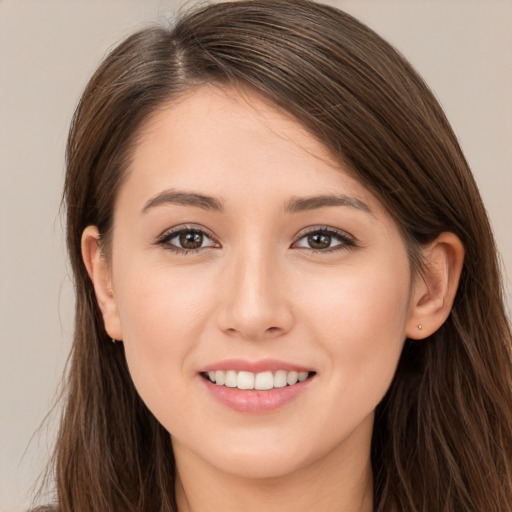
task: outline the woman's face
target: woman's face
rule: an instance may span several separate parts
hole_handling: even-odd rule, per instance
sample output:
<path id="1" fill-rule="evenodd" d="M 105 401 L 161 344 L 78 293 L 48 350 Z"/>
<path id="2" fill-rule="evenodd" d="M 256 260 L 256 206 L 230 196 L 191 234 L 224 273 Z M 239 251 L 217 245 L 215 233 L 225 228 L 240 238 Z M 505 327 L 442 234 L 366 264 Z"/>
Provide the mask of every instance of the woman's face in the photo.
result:
<path id="1" fill-rule="evenodd" d="M 378 200 L 327 155 L 326 149 L 288 115 L 271 106 L 254 93 L 204 86 L 156 113 L 145 126 L 116 203 L 110 273 L 115 313 L 105 318 L 108 333 L 124 342 L 128 365 L 136 387 L 147 406 L 171 434 L 177 457 L 191 457 L 228 472 L 259 477 L 284 475 L 325 459 L 368 456 L 374 410 L 391 382 L 408 329 L 412 285 L 408 256 L 397 227 Z"/>

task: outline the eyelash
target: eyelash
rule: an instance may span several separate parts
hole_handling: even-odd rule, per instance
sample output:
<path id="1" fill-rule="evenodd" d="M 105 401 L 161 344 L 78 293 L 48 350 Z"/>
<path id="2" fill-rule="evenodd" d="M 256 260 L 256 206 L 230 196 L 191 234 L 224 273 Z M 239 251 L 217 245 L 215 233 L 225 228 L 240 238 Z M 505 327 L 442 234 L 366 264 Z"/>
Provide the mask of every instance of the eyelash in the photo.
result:
<path id="1" fill-rule="evenodd" d="M 314 253 L 321 253 L 323 254 L 341 250 L 346 250 L 358 246 L 356 239 L 351 235 L 343 231 L 328 227 L 316 227 L 300 234 L 292 245 L 293 246 L 306 237 L 316 234 L 325 235 L 340 243 L 336 246 L 323 249 L 317 249 L 302 247 Z M 194 233 L 199 234 L 211 240 L 214 244 L 218 244 L 212 234 L 203 228 L 191 227 L 181 227 L 181 228 L 168 232 L 159 237 L 155 244 L 165 247 L 165 249 L 185 256 L 191 253 L 196 253 L 202 250 L 217 246 L 213 245 L 191 249 L 187 249 L 176 246 L 170 243 L 172 239 L 183 234 L 190 233 Z"/>
<path id="2" fill-rule="evenodd" d="M 158 238 L 156 244 L 162 246 L 166 249 L 181 255 L 186 255 L 190 253 L 196 253 L 200 251 L 211 247 L 215 247 L 214 245 L 205 247 L 200 247 L 196 249 L 187 249 L 178 247 L 170 243 L 171 240 L 182 234 L 191 233 L 197 233 L 211 240 L 216 244 L 218 243 L 212 234 L 203 228 L 189 226 L 185 226 L 169 232 L 166 232 Z"/>
<path id="3" fill-rule="evenodd" d="M 293 245 L 294 245 L 304 238 L 314 234 L 326 235 L 340 243 L 338 245 L 324 249 L 304 248 L 309 250 L 313 253 L 320 253 L 324 254 L 347 249 L 354 248 L 358 245 L 355 238 L 351 235 L 341 230 L 335 229 L 331 227 L 324 226 L 319 228 L 317 227 L 307 230 L 299 235 Z"/>

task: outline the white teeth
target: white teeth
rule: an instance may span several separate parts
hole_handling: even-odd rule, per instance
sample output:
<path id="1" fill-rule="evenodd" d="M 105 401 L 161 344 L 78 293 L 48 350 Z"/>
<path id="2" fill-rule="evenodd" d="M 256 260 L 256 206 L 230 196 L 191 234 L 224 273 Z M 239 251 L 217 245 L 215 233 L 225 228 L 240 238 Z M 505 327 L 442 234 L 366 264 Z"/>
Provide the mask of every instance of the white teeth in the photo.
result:
<path id="1" fill-rule="evenodd" d="M 271 371 L 261 372 L 256 374 L 246 371 L 237 372 L 233 370 L 222 371 L 218 370 L 216 371 L 209 371 L 207 375 L 210 381 L 219 385 L 224 385 L 232 388 L 236 387 L 242 390 L 267 390 L 284 387 L 287 385 L 291 386 L 308 378 L 310 372 L 302 372 L 279 370 L 273 374 Z"/>
<path id="2" fill-rule="evenodd" d="M 225 386 L 230 387 L 237 387 L 237 374 L 234 370 L 230 370 L 226 372 L 225 377 Z"/>
<path id="3" fill-rule="evenodd" d="M 283 370 L 280 370 L 275 373 L 274 378 L 273 386 L 277 388 L 281 387 L 285 387 L 287 384 L 287 372 Z"/>
<path id="4" fill-rule="evenodd" d="M 298 379 L 298 372 L 294 371 L 292 371 L 288 373 L 287 378 L 287 384 L 289 385 L 295 385 Z"/>
<path id="5" fill-rule="evenodd" d="M 245 371 L 241 371 L 238 373 L 238 377 L 237 381 L 238 385 L 237 388 L 247 390 L 254 389 L 255 376 L 253 373 Z"/>
<path id="6" fill-rule="evenodd" d="M 273 376 L 272 372 L 269 371 L 256 374 L 255 381 L 254 389 L 259 390 L 268 390 L 273 388 L 274 382 Z"/>

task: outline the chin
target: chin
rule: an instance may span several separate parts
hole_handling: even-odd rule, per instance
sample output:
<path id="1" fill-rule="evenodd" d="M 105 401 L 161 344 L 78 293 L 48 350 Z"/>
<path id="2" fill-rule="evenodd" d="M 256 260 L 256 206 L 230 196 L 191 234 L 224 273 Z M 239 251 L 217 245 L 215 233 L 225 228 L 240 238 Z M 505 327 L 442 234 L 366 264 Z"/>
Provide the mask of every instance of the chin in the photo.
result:
<path id="1" fill-rule="evenodd" d="M 203 446 L 201 452 L 195 453 L 207 461 L 211 466 L 225 473 L 249 479 L 275 479 L 289 475 L 308 467 L 316 461 L 322 460 L 332 447 L 318 443 L 314 446 L 308 446 L 308 441 L 304 437 L 294 438 L 293 431 L 286 434 L 282 432 L 273 432 L 274 436 L 267 432 L 253 432 L 252 435 L 235 437 L 230 435 L 228 439 L 219 439 L 215 446 Z"/>
<path id="2" fill-rule="evenodd" d="M 216 461 L 216 467 L 226 473 L 246 479 L 261 480 L 269 480 L 287 476 L 307 466 L 306 460 L 299 460 L 291 454 L 277 456 L 261 453 L 250 455 L 233 455 L 221 461 Z"/>

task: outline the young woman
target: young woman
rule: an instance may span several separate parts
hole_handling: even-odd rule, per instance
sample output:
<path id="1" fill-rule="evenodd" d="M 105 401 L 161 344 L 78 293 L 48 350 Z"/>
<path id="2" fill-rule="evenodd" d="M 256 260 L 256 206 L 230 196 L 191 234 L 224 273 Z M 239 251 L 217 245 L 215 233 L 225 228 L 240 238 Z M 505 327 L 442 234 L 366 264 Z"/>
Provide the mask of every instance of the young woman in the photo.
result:
<path id="1" fill-rule="evenodd" d="M 54 458 L 58 511 L 204 511 L 501 512 L 512 509 L 512 390 L 511 333 L 504 310 L 495 246 L 479 193 L 452 130 L 430 91 L 403 57 L 367 27 L 337 9 L 304 0 L 258 0 L 215 4 L 194 10 L 170 28 L 148 28 L 128 38 L 109 55 L 88 84 L 74 118 L 68 143 L 65 193 L 68 244 L 77 293 L 76 326 L 65 410 Z"/>

